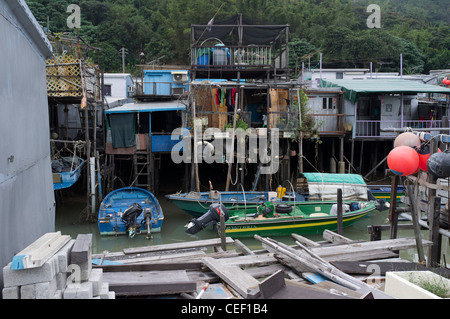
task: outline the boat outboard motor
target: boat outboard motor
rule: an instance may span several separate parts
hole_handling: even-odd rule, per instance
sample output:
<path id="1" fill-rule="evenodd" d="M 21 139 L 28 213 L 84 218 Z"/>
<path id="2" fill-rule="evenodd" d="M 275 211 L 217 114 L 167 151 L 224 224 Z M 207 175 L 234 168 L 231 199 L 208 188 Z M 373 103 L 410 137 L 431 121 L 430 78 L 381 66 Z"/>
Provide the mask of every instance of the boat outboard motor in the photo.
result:
<path id="1" fill-rule="evenodd" d="M 142 207 L 137 203 L 134 203 L 126 209 L 123 213 L 121 218 L 125 224 L 125 228 L 128 233 L 129 233 L 129 237 L 133 238 L 137 232 L 138 233 L 139 233 L 140 225 L 137 224 L 137 219 L 139 216 L 143 211 Z"/>
<path id="2" fill-rule="evenodd" d="M 197 233 L 210 225 L 216 224 L 220 221 L 220 217 L 222 213 L 226 222 L 229 218 L 229 214 L 228 211 L 223 204 L 219 204 L 215 203 L 210 206 L 208 212 L 203 215 L 197 219 L 193 219 L 186 225 L 187 229 L 186 232 L 193 235 Z"/>

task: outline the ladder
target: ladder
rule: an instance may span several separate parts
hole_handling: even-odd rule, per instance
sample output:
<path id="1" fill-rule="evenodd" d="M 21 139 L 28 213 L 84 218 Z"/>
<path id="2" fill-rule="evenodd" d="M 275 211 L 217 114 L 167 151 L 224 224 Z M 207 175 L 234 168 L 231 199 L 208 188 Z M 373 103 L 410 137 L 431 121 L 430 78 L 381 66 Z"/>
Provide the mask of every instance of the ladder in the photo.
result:
<path id="1" fill-rule="evenodd" d="M 151 165 L 151 156 L 148 151 L 137 151 L 133 156 L 134 176 L 133 185 L 137 187 L 145 188 L 150 191 L 152 191 L 152 186 Z"/>

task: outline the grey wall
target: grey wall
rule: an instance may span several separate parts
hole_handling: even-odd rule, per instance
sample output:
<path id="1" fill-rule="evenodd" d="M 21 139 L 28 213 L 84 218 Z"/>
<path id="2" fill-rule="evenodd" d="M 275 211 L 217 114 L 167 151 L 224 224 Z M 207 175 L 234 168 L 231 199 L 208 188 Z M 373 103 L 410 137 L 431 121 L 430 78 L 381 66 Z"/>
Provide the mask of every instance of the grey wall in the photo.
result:
<path id="1" fill-rule="evenodd" d="M 50 156 L 49 127 L 48 107 L 46 87 L 45 60 L 52 52 L 23 0 L 0 0 L 0 266 L 2 267 L 11 261 L 12 257 L 45 233 L 54 231 L 55 215 L 54 195 L 53 191 Z M 0 287 L 3 287 L 3 276 L 0 277 Z"/>

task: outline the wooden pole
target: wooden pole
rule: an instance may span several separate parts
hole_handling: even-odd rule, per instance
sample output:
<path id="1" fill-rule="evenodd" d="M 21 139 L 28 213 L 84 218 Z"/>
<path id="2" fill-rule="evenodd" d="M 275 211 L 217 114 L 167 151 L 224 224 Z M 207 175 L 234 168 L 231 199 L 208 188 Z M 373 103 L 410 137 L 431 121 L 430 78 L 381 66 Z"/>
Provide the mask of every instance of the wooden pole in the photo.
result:
<path id="1" fill-rule="evenodd" d="M 230 155 L 228 161 L 228 170 L 227 174 L 226 187 L 225 191 L 229 191 L 229 186 L 231 179 L 231 172 L 234 156 L 235 135 L 236 121 L 239 97 L 239 89 L 236 93 L 235 100 L 235 106 L 233 120 L 233 127 L 232 131 L 231 142 Z"/>
<path id="2" fill-rule="evenodd" d="M 399 181 L 399 177 L 400 176 L 396 175 L 391 178 L 391 191 L 390 200 L 389 219 L 391 224 L 391 228 L 390 239 L 394 239 L 397 238 L 398 215 L 396 211 L 397 201 L 397 189 Z"/>
<path id="3" fill-rule="evenodd" d="M 417 207 L 415 194 L 414 193 L 414 188 L 410 185 L 407 186 L 408 189 L 409 203 L 410 201 L 412 219 L 414 227 L 415 236 L 417 249 L 418 253 L 418 259 L 420 263 L 424 262 L 425 260 L 424 252 L 423 248 L 421 235 L 420 230 L 420 226 L 418 222 L 419 218 L 419 211 Z"/>
<path id="4" fill-rule="evenodd" d="M 221 211 L 220 218 L 220 234 L 221 244 L 221 248 L 225 251 L 227 250 L 226 245 L 226 231 L 224 214 Z"/>
<path id="5" fill-rule="evenodd" d="M 430 216 L 429 221 L 430 226 L 429 233 L 429 239 L 433 244 L 428 249 L 428 254 L 427 267 L 431 268 L 438 267 L 440 263 L 440 254 L 441 248 L 442 236 L 439 232 L 439 228 L 440 228 L 439 224 L 441 204 L 441 198 L 436 196 L 432 200 L 430 205 L 431 209 L 429 216 Z"/>
<path id="6" fill-rule="evenodd" d="M 337 231 L 339 235 L 343 235 L 343 209 L 342 204 L 343 206 L 342 193 L 342 189 L 338 189 L 337 192 Z"/>

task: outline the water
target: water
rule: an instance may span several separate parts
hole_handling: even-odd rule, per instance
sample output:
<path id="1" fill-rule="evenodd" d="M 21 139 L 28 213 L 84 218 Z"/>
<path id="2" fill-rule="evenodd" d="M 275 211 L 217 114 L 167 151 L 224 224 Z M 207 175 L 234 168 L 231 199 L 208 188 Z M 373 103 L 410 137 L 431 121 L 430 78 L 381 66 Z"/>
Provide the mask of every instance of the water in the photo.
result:
<path id="1" fill-rule="evenodd" d="M 73 192 L 64 192 L 63 202 L 58 203 L 56 213 L 56 230 L 65 235 L 69 235 L 73 238 L 76 238 L 78 234 L 91 233 L 93 234 L 92 250 L 94 254 L 101 253 L 106 250 L 110 252 L 115 252 L 120 251 L 126 248 L 175 243 L 180 242 L 209 239 L 217 237 L 210 227 L 194 235 L 185 234 L 185 225 L 192 217 L 174 205 L 163 196 L 157 196 L 163 210 L 165 218 L 163 224 L 161 233 L 155 233 L 151 240 L 146 239 L 146 234 L 130 238 L 127 236 L 100 236 L 96 223 L 80 222 L 80 214 L 86 206 L 86 195 Z M 366 227 L 373 225 L 381 225 L 388 224 L 388 211 L 373 211 L 369 216 L 364 218 L 355 224 L 351 226 L 344 228 L 344 236 L 354 240 L 370 240 L 370 235 Z M 400 257 L 407 260 L 417 262 L 418 258 L 416 249 L 410 249 L 400 251 Z M 242 238 L 241 241 L 251 249 L 261 249 L 262 247 L 260 242 L 252 238 Z M 410 237 L 414 238 L 414 232 L 411 230 L 398 230 L 398 238 Z M 275 237 L 276 240 L 292 245 L 294 242 L 291 236 Z M 314 241 L 323 241 L 322 234 L 317 234 L 304 236 Z M 443 243 L 444 251 L 446 251 L 446 257 L 450 255 L 450 249 L 448 246 L 448 240 L 444 236 Z M 422 239 L 428 239 L 428 231 L 422 231 Z M 389 232 L 384 231 L 382 239 L 389 239 Z M 447 264 L 450 259 L 447 257 Z"/>

